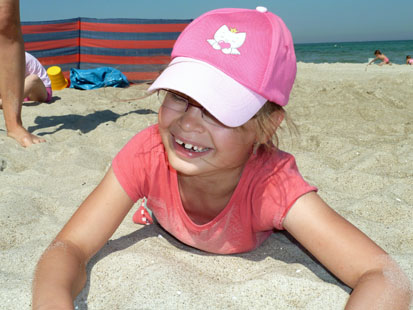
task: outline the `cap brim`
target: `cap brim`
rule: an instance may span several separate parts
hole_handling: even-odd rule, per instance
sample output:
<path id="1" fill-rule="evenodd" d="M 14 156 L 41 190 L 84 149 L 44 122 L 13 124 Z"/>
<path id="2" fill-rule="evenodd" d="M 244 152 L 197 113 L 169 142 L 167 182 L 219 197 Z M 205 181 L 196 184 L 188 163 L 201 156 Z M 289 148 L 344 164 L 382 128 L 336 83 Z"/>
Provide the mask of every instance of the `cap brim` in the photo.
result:
<path id="1" fill-rule="evenodd" d="M 237 127 L 243 125 L 257 113 L 267 100 L 265 98 L 244 86 L 218 69 L 204 62 L 190 58 L 184 57 L 176 57 L 168 66 L 149 88 L 149 91 L 154 91 L 160 89 L 170 89 L 178 91 L 194 99 L 204 107 L 221 122 L 225 125 L 231 127 Z"/>

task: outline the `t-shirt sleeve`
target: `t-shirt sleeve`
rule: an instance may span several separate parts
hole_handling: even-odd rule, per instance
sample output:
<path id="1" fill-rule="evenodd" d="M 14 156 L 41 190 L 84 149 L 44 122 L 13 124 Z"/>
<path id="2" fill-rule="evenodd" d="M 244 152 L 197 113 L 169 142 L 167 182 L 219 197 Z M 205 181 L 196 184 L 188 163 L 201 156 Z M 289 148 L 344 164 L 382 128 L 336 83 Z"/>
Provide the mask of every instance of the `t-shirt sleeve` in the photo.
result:
<path id="1" fill-rule="evenodd" d="M 298 198 L 307 193 L 313 191 L 317 191 L 317 188 L 308 184 L 303 178 L 298 170 L 294 157 L 290 154 L 286 153 L 282 153 L 279 163 L 274 169 L 273 173 L 266 177 L 259 187 L 255 194 L 254 201 L 254 216 L 259 230 L 269 230 L 275 228 L 279 230 L 283 230 L 282 222 L 290 209 Z"/>
<path id="2" fill-rule="evenodd" d="M 26 62 L 26 71 L 25 75 L 26 77 L 29 75 L 34 74 L 38 76 L 42 81 L 46 88 L 47 87 L 51 87 L 51 82 L 49 78 L 46 70 L 43 66 L 35 57 L 30 54 L 26 52 L 25 54 Z"/>
<path id="3" fill-rule="evenodd" d="M 131 199 L 134 202 L 143 197 L 149 176 L 148 170 L 152 165 L 152 156 L 151 156 L 154 144 L 158 141 L 154 138 L 156 131 L 156 126 L 151 126 L 137 134 L 125 145 L 115 157 L 112 162 L 112 166 L 114 173 L 122 187 Z"/>
<path id="4" fill-rule="evenodd" d="M 136 174 L 136 164 L 135 160 L 136 156 L 136 150 L 138 146 L 139 138 L 139 134 L 137 134 L 123 147 L 115 157 L 112 162 L 112 167 L 115 175 L 120 184 L 132 201 L 136 202 L 140 198 L 139 191 Z"/>

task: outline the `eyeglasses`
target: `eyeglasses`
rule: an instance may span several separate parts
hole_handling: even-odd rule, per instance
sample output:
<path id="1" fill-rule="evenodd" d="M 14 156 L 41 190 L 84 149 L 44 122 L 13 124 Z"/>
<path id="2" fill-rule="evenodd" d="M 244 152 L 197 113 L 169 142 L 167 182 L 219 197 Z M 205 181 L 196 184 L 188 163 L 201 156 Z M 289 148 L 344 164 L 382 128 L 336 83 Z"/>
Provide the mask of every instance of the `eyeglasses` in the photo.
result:
<path id="1" fill-rule="evenodd" d="M 162 89 L 158 91 L 158 97 L 163 107 L 164 107 L 177 112 L 184 113 L 189 109 L 189 106 L 200 109 L 202 114 L 202 119 L 209 124 L 219 127 L 227 127 L 217 119 L 207 110 L 204 107 L 196 105 L 190 102 L 191 99 L 184 97 L 176 92 L 170 90 Z"/>

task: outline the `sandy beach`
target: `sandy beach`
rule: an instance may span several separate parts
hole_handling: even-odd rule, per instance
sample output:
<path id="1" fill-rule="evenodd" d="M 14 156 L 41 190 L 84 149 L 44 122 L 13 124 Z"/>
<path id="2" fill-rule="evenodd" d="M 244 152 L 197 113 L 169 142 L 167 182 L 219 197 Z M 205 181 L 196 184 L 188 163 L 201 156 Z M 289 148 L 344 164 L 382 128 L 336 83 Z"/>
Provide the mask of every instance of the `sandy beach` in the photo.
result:
<path id="1" fill-rule="evenodd" d="M 299 130 L 299 135 L 293 137 L 286 130 L 280 133 L 281 148 L 295 155 L 302 175 L 312 184 L 319 188 L 319 194 L 337 211 L 367 234 L 394 257 L 413 282 L 413 67 L 405 65 L 384 66 L 355 64 L 299 64 L 297 77 L 287 111 Z M 54 92 L 54 101 L 49 104 L 28 103 L 23 106 L 23 123 L 30 131 L 45 138 L 48 142 L 25 149 L 6 136 L 4 118 L 0 117 L 0 309 L 31 309 L 31 284 L 35 266 L 41 254 L 79 205 L 98 183 L 110 165 L 113 157 L 135 133 L 156 122 L 159 105 L 154 97 L 134 101 L 143 94 L 142 87 L 133 86 L 126 89 L 109 88 L 87 91 L 67 89 Z M 189 247 L 177 241 L 157 225 L 142 226 L 132 223 L 132 214 L 138 209 L 136 204 L 111 239 L 89 263 L 87 285 L 75 302 L 75 309 L 333 309 L 342 309 L 351 290 L 336 279 L 285 233 L 275 233 L 257 250 L 245 254 L 224 256 L 208 254 Z"/>

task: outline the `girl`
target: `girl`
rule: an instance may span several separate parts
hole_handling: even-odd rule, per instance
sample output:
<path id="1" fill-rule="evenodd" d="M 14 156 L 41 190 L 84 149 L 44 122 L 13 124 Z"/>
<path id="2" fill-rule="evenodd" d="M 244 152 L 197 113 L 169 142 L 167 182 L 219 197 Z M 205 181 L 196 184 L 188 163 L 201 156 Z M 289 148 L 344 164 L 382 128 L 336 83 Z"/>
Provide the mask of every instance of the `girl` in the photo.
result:
<path id="1" fill-rule="evenodd" d="M 391 65 L 391 63 L 386 55 L 382 54 L 380 50 L 377 50 L 374 52 L 375 58 L 368 63 L 368 65 L 369 65 L 377 60 L 381 60 L 382 62 L 378 65 L 381 66 L 387 64 Z"/>
<path id="2" fill-rule="evenodd" d="M 25 69 L 24 92 L 23 91 L 24 101 L 33 101 L 49 103 L 52 99 L 52 91 L 51 82 L 48 75 L 46 70 L 38 60 L 33 56 L 25 51 Z M 0 98 L 0 109 L 2 106 L 2 102 Z M 1 93 L 0 96 L 1 99 Z"/>
<path id="3" fill-rule="evenodd" d="M 407 309 L 409 301 L 409 291 L 406 278 L 386 253 L 365 235 L 336 213 L 316 194 L 317 189 L 306 182 L 299 173 L 293 156 L 277 149 L 271 140 L 284 117 L 283 106 L 287 105 L 296 74 L 296 61 L 291 35 L 282 20 L 261 6 L 255 10 L 235 9 L 223 9 L 211 11 L 194 20 L 180 35 L 172 52 L 172 61 L 150 88 L 149 92 L 156 92 L 162 102 L 157 124 L 140 132 L 118 153 L 103 180 L 82 204 L 42 256 L 36 270 L 33 291 L 33 307 L 37 309 L 72 307 L 73 298 L 80 292 L 86 280 L 85 266 L 90 259 L 109 239 L 135 202 L 142 197 L 147 197 L 147 204 L 162 227 L 184 243 L 205 251 L 222 254 L 238 253 L 252 250 L 258 246 L 276 229 L 285 229 L 341 280 L 354 289 L 348 302 L 348 309 Z"/>

